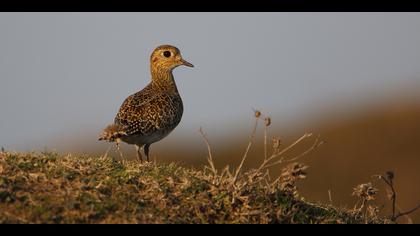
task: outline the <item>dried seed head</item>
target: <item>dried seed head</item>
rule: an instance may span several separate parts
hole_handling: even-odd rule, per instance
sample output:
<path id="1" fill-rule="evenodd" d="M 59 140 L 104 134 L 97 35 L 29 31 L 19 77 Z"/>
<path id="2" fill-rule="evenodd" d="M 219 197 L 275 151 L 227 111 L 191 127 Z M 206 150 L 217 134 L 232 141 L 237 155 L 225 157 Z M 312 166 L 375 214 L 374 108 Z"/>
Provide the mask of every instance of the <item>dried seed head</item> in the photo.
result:
<path id="1" fill-rule="evenodd" d="M 261 116 L 261 112 L 257 110 L 255 110 L 255 117 L 258 118 Z"/>
<path id="2" fill-rule="evenodd" d="M 264 122 L 265 120 L 265 125 L 268 126 L 270 126 L 271 122 L 271 118 L 269 117 L 265 117 Z"/>
<path id="3" fill-rule="evenodd" d="M 372 183 L 368 182 L 370 183 L 361 184 L 355 187 L 352 195 L 368 201 L 373 200 L 375 199 L 375 195 L 378 193 L 378 189 L 374 188 L 372 184 Z"/>
<path id="4" fill-rule="evenodd" d="M 289 170 L 292 175 L 293 176 L 297 178 L 302 179 L 306 178 L 306 174 L 307 175 L 305 171 L 310 167 L 303 165 L 299 163 L 292 163 L 292 164 L 288 166 Z"/>
<path id="5" fill-rule="evenodd" d="M 280 138 L 276 137 L 273 137 L 273 149 L 275 150 L 279 149 L 280 145 L 281 145 L 281 141 Z"/>
<path id="6" fill-rule="evenodd" d="M 305 179 L 307 174 L 305 170 L 309 167 L 298 163 L 292 163 L 283 169 L 280 178 L 281 184 L 280 186 L 284 192 L 290 194 L 294 196 L 298 196 L 298 193 L 296 183 L 300 180 Z"/>
<path id="7" fill-rule="evenodd" d="M 394 175 L 395 176 L 393 171 L 387 171 L 386 174 L 387 179 L 391 181 L 394 179 Z"/>

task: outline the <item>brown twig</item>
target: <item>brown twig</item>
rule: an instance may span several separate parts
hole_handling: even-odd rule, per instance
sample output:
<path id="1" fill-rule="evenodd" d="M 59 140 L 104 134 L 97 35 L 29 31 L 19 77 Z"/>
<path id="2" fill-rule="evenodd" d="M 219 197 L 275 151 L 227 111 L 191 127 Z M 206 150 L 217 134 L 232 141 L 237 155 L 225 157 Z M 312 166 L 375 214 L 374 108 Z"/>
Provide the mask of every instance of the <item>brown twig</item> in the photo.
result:
<path id="1" fill-rule="evenodd" d="M 395 220 L 400 217 L 411 214 L 412 213 L 419 209 L 420 209 L 420 204 L 414 208 L 410 210 L 405 212 L 399 213 L 395 216 Z"/>
<path id="2" fill-rule="evenodd" d="M 406 216 L 414 212 L 419 209 L 420 209 L 420 204 L 412 209 L 404 212 L 398 212 L 397 214 L 397 203 L 396 205 L 397 199 L 397 193 L 394 186 L 394 174 L 391 170 L 386 173 L 386 176 L 380 175 L 376 176 L 380 179 L 388 186 L 390 191 L 391 191 L 390 198 L 392 202 L 392 213 L 391 220 L 394 221 L 403 216 Z"/>

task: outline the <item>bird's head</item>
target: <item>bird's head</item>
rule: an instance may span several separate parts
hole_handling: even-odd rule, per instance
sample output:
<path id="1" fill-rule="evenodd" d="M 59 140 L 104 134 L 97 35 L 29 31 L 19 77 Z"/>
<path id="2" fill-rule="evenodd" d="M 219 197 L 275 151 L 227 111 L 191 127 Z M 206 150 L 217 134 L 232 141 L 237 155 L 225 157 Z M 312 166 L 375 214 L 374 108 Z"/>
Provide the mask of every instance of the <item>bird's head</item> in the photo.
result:
<path id="1" fill-rule="evenodd" d="M 155 49 L 151 55 L 150 59 L 151 67 L 153 71 L 157 71 L 166 72 L 171 71 L 175 68 L 181 65 L 184 65 L 190 67 L 194 67 L 192 64 L 182 58 L 181 54 L 179 49 L 173 46 L 169 45 L 161 45 Z"/>

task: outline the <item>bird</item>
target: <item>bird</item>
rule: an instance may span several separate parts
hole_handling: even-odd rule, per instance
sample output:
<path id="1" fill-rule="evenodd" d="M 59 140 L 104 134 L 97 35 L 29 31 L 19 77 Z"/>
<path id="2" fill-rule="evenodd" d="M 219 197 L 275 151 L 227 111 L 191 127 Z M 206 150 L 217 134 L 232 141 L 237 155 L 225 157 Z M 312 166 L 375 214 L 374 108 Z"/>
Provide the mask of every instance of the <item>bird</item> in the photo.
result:
<path id="1" fill-rule="evenodd" d="M 166 137 L 177 127 L 181 120 L 183 113 L 183 103 L 176 84 L 172 71 L 177 67 L 183 65 L 183 66 L 194 67 L 191 63 L 183 59 L 180 51 L 177 47 L 170 45 L 162 45 L 155 48 L 150 57 L 150 65 L 151 79 L 148 85 L 140 91 L 133 94 L 126 98 L 119 109 L 113 124 L 108 125 L 99 135 L 99 140 L 111 142 L 116 142 L 117 149 L 119 150 L 119 143 L 122 141 L 136 146 L 137 161 L 143 162 L 142 151 L 146 157 L 147 162 L 149 162 L 149 153 L 151 144 L 159 141 Z"/>

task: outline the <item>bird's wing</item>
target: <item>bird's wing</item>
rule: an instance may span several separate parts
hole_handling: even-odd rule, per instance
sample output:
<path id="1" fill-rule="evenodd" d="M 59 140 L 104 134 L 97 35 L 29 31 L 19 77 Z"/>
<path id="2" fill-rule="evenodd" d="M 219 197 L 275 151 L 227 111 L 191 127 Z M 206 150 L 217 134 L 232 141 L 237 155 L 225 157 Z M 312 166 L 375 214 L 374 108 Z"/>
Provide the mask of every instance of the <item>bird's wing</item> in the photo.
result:
<path id="1" fill-rule="evenodd" d="M 156 115 L 156 109 L 158 104 L 158 100 L 162 99 L 163 94 L 155 94 L 153 95 L 145 93 L 139 92 L 128 97 L 123 103 L 115 119 L 114 123 L 119 125 L 123 127 L 124 132 L 128 135 L 138 134 L 143 135 L 148 134 L 154 131 L 155 127 Z"/>

